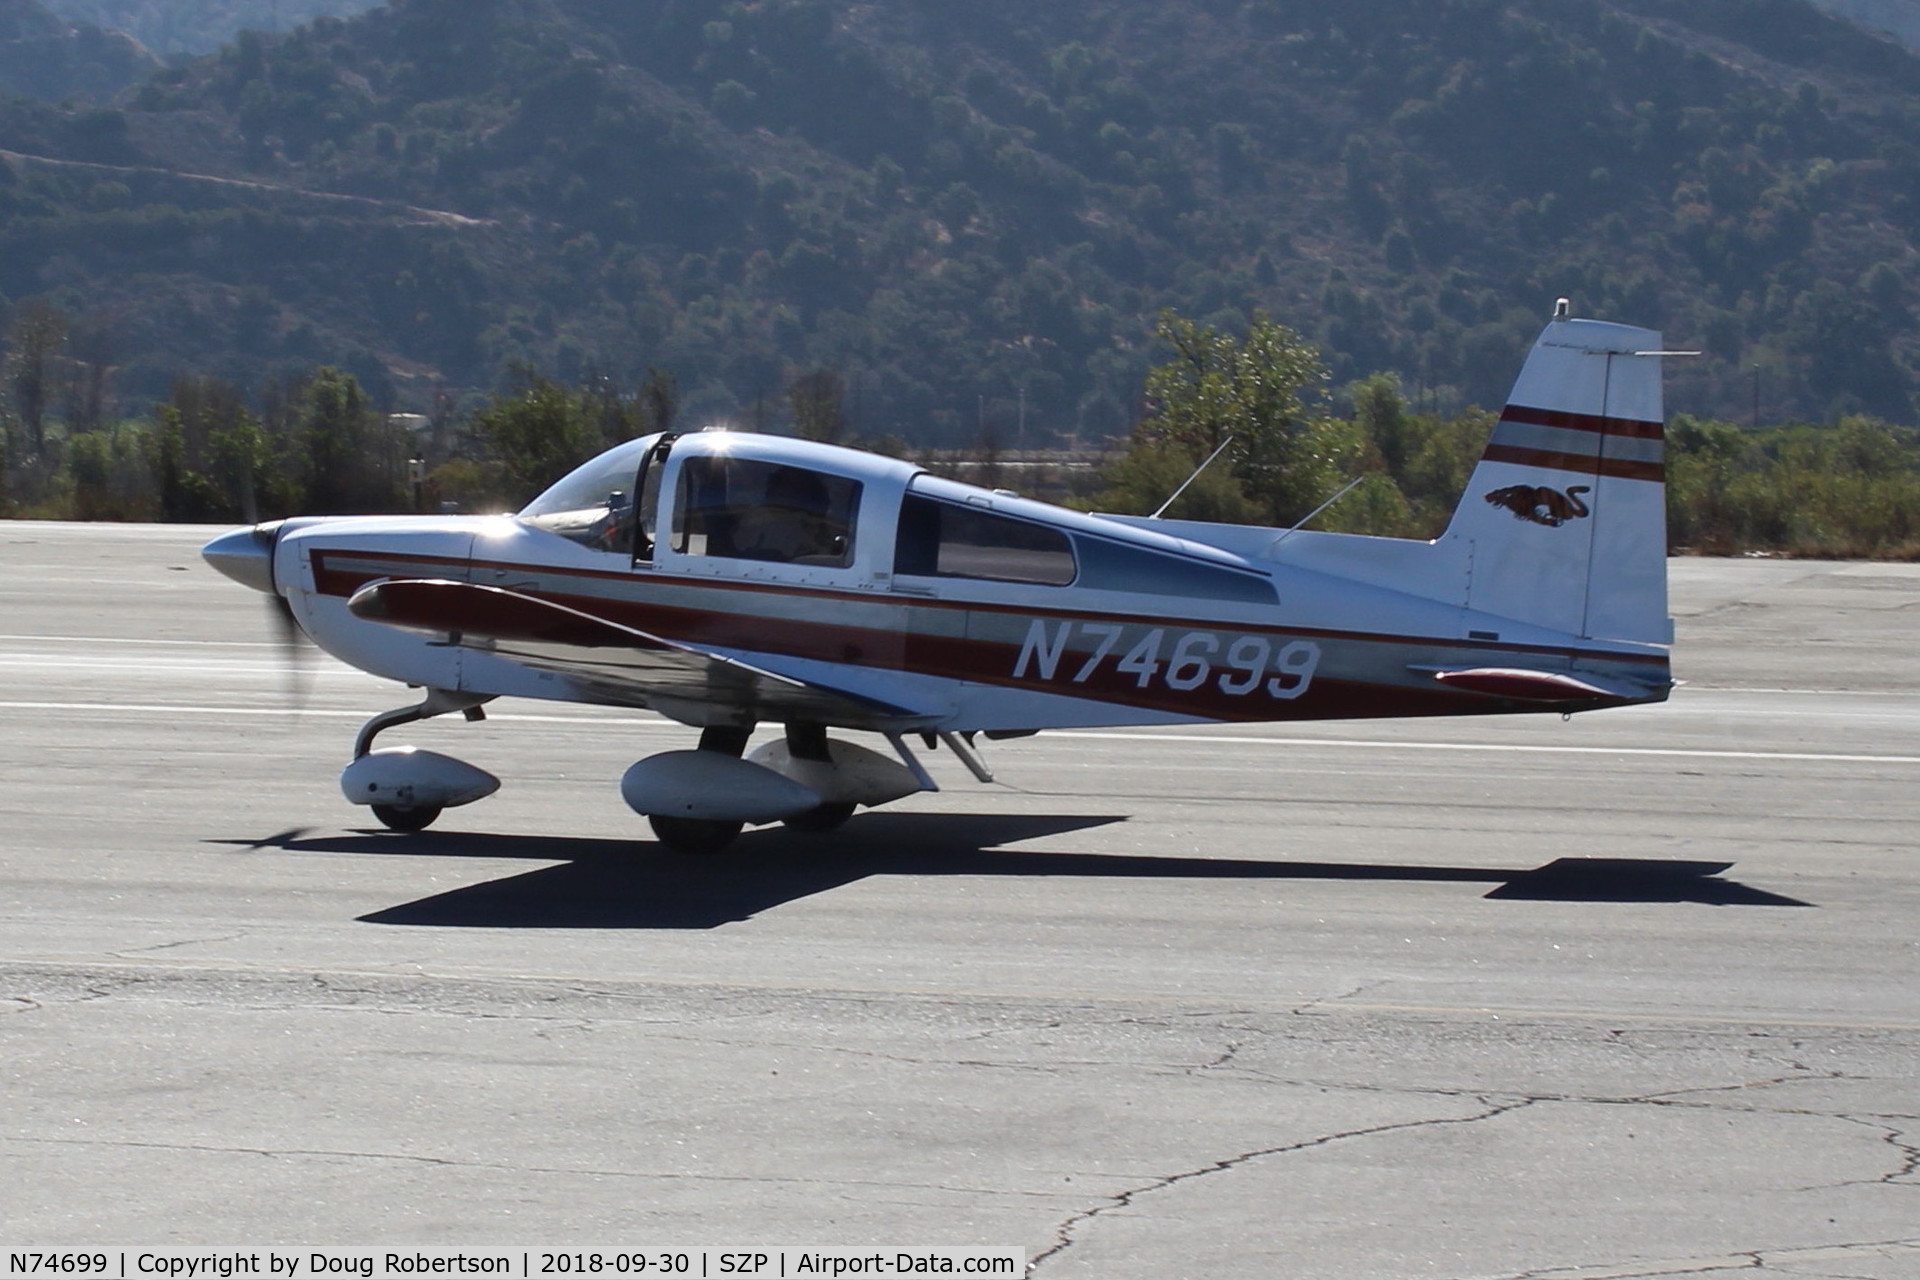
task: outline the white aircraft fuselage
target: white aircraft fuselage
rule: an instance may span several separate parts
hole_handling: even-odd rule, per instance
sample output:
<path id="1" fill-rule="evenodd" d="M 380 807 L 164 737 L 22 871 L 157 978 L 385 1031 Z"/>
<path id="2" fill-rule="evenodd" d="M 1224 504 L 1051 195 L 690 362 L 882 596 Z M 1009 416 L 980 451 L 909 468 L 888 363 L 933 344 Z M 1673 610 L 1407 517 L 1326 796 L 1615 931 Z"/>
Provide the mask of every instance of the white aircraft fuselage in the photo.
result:
<path id="1" fill-rule="evenodd" d="M 420 710 L 370 722 L 357 754 L 396 716 L 403 721 L 511 696 L 652 708 L 707 732 L 705 754 L 677 764 L 673 784 L 634 784 L 629 803 L 659 805 L 711 763 L 714 790 L 754 790 L 763 766 L 791 781 L 811 766 L 809 792 L 745 807 L 753 813 L 834 800 L 840 747 L 821 745 L 825 728 L 885 733 L 918 789 L 931 783 L 900 735 L 941 734 L 980 772 L 955 735 L 1016 734 L 1050 728 L 1587 710 L 1663 700 L 1670 689 L 1657 333 L 1561 317 L 1540 338 L 1447 532 L 1433 542 L 1091 515 L 935 477 L 901 460 L 788 438 L 713 430 L 632 440 L 585 464 L 516 516 L 295 519 L 228 535 L 207 547 L 208 560 L 247 584 L 283 595 L 304 632 L 352 666 L 431 691 Z M 737 761 L 746 732 L 763 722 L 786 725 L 791 759 Z M 450 791 L 375 782 L 364 790 L 393 814 L 393 798 L 464 803 Z M 735 811 L 716 801 L 675 811 L 727 825 Z M 899 787 L 855 788 L 858 804 Z"/>

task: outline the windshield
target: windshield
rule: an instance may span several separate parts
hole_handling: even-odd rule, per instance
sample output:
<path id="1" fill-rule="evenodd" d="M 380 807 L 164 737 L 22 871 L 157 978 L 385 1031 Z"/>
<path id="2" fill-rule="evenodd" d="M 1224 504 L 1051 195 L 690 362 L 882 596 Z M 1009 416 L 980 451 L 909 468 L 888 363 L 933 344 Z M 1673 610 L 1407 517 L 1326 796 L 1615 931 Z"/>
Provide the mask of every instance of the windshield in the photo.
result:
<path id="1" fill-rule="evenodd" d="M 656 435 L 633 440 L 595 457 L 562 478 L 519 512 L 520 521 L 587 545 L 606 550 L 632 550 L 634 498 L 633 489 L 642 457 L 660 438 Z"/>
<path id="2" fill-rule="evenodd" d="M 642 455 L 659 437 L 652 436 L 629 441 L 586 462 L 555 483 L 518 513 L 522 520 L 597 507 L 604 509 L 611 493 L 630 495 Z"/>

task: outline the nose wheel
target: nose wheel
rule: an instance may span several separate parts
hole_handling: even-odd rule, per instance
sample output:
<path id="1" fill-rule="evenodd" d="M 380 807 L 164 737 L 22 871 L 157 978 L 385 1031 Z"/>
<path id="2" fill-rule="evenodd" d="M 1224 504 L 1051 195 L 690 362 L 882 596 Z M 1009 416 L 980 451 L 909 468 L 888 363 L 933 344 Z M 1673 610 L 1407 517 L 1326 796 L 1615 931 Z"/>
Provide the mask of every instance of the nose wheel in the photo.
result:
<path id="1" fill-rule="evenodd" d="M 341 774 L 341 790 L 350 803 L 369 806 L 374 818 L 391 831 L 416 834 L 433 824 L 445 809 L 473 802 L 495 793 L 499 779 L 465 762 L 433 752 L 408 747 L 374 750 L 374 740 L 386 729 L 457 711 L 473 722 L 486 718 L 482 706 L 492 695 L 475 695 L 430 688 L 418 705 L 376 715 L 362 726 L 355 745 L 355 759 Z"/>

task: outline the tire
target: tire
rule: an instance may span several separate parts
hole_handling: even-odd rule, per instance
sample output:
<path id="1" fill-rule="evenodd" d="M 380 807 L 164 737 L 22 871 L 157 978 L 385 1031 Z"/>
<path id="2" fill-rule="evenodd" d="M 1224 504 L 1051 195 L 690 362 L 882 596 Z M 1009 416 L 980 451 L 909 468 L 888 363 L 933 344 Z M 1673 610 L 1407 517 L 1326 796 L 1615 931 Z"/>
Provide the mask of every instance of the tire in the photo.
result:
<path id="1" fill-rule="evenodd" d="M 718 852 L 733 842 L 743 828 L 743 822 L 683 818 L 664 815 L 648 815 L 648 821 L 660 843 L 676 853 L 689 854 L 709 854 Z"/>
<path id="2" fill-rule="evenodd" d="M 425 830 L 439 817 L 443 810 L 441 806 L 420 806 L 404 808 L 377 804 L 371 807 L 373 815 L 390 830 L 406 833 L 416 833 Z"/>
<path id="3" fill-rule="evenodd" d="M 783 824 L 792 831 L 810 833 L 823 833 L 838 829 L 854 814 L 856 806 L 850 802 L 825 803 L 817 807 L 782 819 Z"/>

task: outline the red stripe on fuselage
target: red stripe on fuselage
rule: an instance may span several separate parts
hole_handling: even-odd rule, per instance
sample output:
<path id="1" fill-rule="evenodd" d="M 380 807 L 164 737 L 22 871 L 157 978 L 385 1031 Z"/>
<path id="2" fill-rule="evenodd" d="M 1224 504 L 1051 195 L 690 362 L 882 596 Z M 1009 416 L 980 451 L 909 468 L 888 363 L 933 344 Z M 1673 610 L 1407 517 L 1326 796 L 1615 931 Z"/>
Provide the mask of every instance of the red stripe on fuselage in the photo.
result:
<path id="1" fill-rule="evenodd" d="M 915 611 L 1008 614 L 1023 624 L 1032 620 L 1133 624 L 1182 630 L 1208 630 L 1302 639 L 1427 646 L 1480 653 L 1510 653 L 1571 660 L 1589 659 L 1636 664 L 1666 665 L 1666 655 L 1508 642 L 1251 623 L 1210 618 L 1043 607 L 1038 605 L 942 600 L 808 586 L 677 576 L 654 577 L 643 570 L 601 570 L 474 560 L 473 572 L 505 571 L 508 575 L 571 578 L 643 587 L 683 588 L 779 596 L 817 602 L 888 606 Z M 346 597 L 367 583 L 396 574 L 323 569 L 323 559 L 384 560 L 410 571 L 406 576 L 440 576 L 466 581 L 469 565 L 465 561 L 372 552 L 314 551 L 315 584 L 322 594 Z M 627 619 L 613 616 L 609 609 L 636 607 L 663 614 L 683 612 L 694 618 L 725 618 L 762 626 L 751 637 L 727 642 L 733 646 L 781 654 L 780 635 L 765 632 L 765 619 L 735 611 L 696 609 L 564 592 L 534 591 L 504 581 L 485 585 L 503 585 L 632 625 Z M 654 627 L 640 628 L 690 643 L 698 641 Z M 867 629 L 840 627 L 844 631 L 868 634 Z M 792 620 L 780 618 L 778 625 L 785 628 Z"/>
<path id="2" fill-rule="evenodd" d="M 1066 652 L 1053 679 L 1014 675 L 1023 647 L 1018 640 L 975 638 L 784 617 L 771 619 L 747 612 L 516 586 L 515 591 L 688 645 L 870 667 L 1219 720 L 1250 721 L 1454 714 L 1539 708 L 1438 687 L 1409 674 L 1405 683 L 1377 683 L 1322 675 L 1296 700 L 1224 693 L 1219 672 L 1194 689 L 1177 691 L 1151 682 L 1144 688 L 1110 658 L 1083 683 L 1072 682 L 1085 655 Z M 1665 656 L 1517 644 L 1251 624 L 1242 622 L 934 600 L 786 585 L 675 577 L 651 580 L 645 573 L 478 562 L 472 566 L 478 576 L 502 570 L 511 576 L 616 584 L 642 590 L 648 586 L 776 596 L 827 605 L 852 604 L 971 615 L 1002 615 L 1002 635 L 1019 633 L 1036 621 L 1053 625 L 1089 623 L 1165 629 L 1169 642 L 1184 632 L 1208 632 L 1222 638 L 1262 637 L 1279 646 L 1298 640 L 1415 648 L 1422 662 L 1485 661 L 1485 654 L 1523 654 L 1559 662 L 1587 658 L 1665 669 Z M 466 578 L 468 566 L 458 561 L 384 553 L 315 550 L 312 556 L 316 584 L 324 595 L 348 596 L 369 582 L 392 576 Z M 388 571 L 339 567 L 334 560 L 382 564 Z M 1405 665 L 1407 654 L 1387 658 L 1389 667 Z"/>

